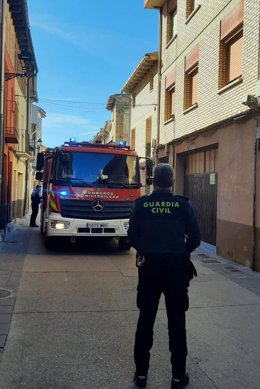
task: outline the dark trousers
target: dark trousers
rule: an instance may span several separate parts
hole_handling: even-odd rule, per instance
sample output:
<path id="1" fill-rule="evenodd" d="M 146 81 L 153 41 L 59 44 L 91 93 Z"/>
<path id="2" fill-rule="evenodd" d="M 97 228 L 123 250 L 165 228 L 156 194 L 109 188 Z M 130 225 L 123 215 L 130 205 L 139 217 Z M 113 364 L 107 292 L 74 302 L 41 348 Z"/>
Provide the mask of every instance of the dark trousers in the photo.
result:
<path id="1" fill-rule="evenodd" d="M 137 291 L 137 305 L 140 311 L 135 338 L 134 353 L 134 358 L 136 366 L 136 370 L 139 375 L 146 375 L 149 368 L 150 353 L 153 343 L 153 329 L 160 298 L 162 293 L 164 294 L 168 320 L 169 348 L 171 355 L 172 372 L 173 376 L 177 378 L 183 376 L 186 370 L 187 345 L 186 338 L 185 313 L 188 309 L 189 303 L 188 296 L 186 272 L 185 255 L 164 255 L 147 256 L 143 267 L 139 268 L 139 279 Z"/>
<path id="2" fill-rule="evenodd" d="M 38 213 L 38 206 L 39 208 L 38 204 L 36 205 L 32 205 L 32 213 L 30 219 L 30 226 L 35 226 L 36 224 L 36 220 Z"/>

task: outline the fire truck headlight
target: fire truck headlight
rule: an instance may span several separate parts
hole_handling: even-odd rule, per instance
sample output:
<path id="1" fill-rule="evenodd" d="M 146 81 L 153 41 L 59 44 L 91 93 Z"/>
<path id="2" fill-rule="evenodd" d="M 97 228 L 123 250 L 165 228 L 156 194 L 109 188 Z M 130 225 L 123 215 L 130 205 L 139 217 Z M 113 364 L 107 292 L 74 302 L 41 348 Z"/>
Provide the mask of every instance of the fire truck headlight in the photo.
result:
<path id="1" fill-rule="evenodd" d="M 124 227 L 127 232 L 129 228 L 129 222 L 124 222 Z"/>
<path id="2" fill-rule="evenodd" d="M 70 226 L 70 222 L 68 221 L 64 221 L 52 220 L 51 223 L 51 228 L 53 228 L 59 230 L 68 229 Z"/>

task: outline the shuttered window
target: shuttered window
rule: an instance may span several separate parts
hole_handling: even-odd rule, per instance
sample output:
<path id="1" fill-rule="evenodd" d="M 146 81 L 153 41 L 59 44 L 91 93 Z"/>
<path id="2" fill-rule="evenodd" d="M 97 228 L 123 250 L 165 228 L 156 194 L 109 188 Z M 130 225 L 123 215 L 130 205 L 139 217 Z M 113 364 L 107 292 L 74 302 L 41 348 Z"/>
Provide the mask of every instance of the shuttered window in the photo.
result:
<path id="1" fill-rule="evenodd" d="M 227 85 L 234 80 L 238 79 L 242 76 L 243 54 L 243 26 L 244 8 L 243 1 L 241 0 L 238 5 L 234 8 L 232 12 L 224 18 L 221 22 L 221 38 L 220 43 L 219 66 L 219 89 Z"/>
<path id="2" fill-rule="evenodd" d="M 150 92 L 153 91 L 154 87 L 154 76 L 151 76 L 150 79 L 150 83 L 149 84 L 150 88 Z"/>
<path id="3" fill-rule="evenodd" d="M 175 111 L 175 83 L 174 85 L 167 89 L 166 88 L 165 95 L 165 121 L 169 120 L 174 117 Z"/>
<path id="4" fill-rule="evenodd" d="M 146 157 L 150 157 L 151 155 L 151 137 L 152 123 L 152 119 L 151 117 L 147 119 L 146 120 L 146 151 L 145 155 Z"/>
<path id="5" fill-rule="evenodd" d="M 191 107 L 196 105 L 198 102 L 198 89 L 199 67 L 199 48 L 197 45 L 186 58 L 185 63 L 185 70 L 184 93 L 184 108 L 185 110 Z"/>
<path id="6" fill-rule="evenodd" d="M 191 106 L 197 103 L 198 101 L 198 66 L 190 75 L 191 92 L 190 95 L 190 104 Z"/>
<path id="7" fill-rule="evenodd" d="M 171 41 L 174 36 L 177 35 L 177 1 L 175 0 L 168 0 L 167 5 L 167 32 L 166 41 L 167 43 Z"/>
<path id="8" fill-rule="evenodd" d="M 168 119 L 174 118 L 175 112 L 175 89 L 176 73 L 176 69 L 174 68 L 166 75 L 165 80 L 165 121 L 170 120 Z"/>
<path id="9" fill-rule="evenodd" d="M 243 39 L 243 33 L 241 30 L 241 32 L 237 34 L 234 38 L 227 43 L 227 81 L 230 82 L 242 75 L 242 61 Z"/>
<path id="10" fill-rule="evenodd" d="M 201 1 L 202 0 L 186 0 L 186 17 L 188 18 L 191 13 L 197 8 Z"/>

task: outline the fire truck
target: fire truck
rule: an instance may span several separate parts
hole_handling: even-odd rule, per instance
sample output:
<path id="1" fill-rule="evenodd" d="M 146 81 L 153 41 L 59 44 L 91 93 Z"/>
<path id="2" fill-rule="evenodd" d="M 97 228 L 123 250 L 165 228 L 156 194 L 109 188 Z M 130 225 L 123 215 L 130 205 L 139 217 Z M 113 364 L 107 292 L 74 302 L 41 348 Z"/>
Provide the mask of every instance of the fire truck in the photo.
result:
<path id="1" fill-rule="evenodd" d="M 37 155 L 36 179 L 43 182 L 40 229 L 45 238 L 45 245 L 47 249 L 53 249 L 58 237 L 68 237 L 72 243 L 80 237 L 103 237 L 118 238 L 120 249 L 129 249 L 127 234 L 129 219 L 135 201 L 140 195 L 141 182 L 140 177 L 140 159 L 135 151 L 130 149 L 125 142 L 103 144 L 99 143 L 79 142 L 71 138 L 70 142 L 65 142 L 62 146 L 49 149 Z M 145 160 L 147 184 L 151 184 L 152 166 L 151 158 Z"/>

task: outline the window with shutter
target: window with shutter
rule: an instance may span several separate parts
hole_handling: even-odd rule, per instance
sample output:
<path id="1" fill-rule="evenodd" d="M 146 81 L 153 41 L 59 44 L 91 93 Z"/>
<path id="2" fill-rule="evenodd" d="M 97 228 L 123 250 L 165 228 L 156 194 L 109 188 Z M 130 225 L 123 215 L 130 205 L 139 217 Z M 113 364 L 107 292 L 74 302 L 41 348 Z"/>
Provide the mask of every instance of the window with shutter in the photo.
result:
<path id="1" fill-rule="evenodd" d="M 168 0 L 167 7 L 167 33 L 166 42 L 169 43 L 177 34 L 177 1 L 175 0 Z"/>
<path id="2" fill-rule="evenodd" d="M 146 154 L 145 152 L 147 158 L 150 157 L 151 157 L 151 137 L 152 123 L 152 119 L 151 117 L 147 119 L 146 120 Z"/>
<path id="3" fill-rule="evenodd" d="M 242 74 L 243 56 L 243 24 L 244 10 L 243 1 L 241 0 L 239 4 L 234 8 L 232 12 L 225 17 L 221 22 L 221 34 L 219 54 L 219 87 L 220 89 L 224 87 L 230 83 L 241 78 Z"/>
<path id="4" fill-rule="evenodd" d="M 186 3 L 186 18 L 188 18 L 193 11 L 197 9 L 196 8 L 200 5 L 201 0 L 187 0 Z"/>
<path id="5" fill-rule="evenodd" d="M 197 105 L 198 101 L 198 87 L 199 65 L 199 48 L 200 47 L 196 46 L 185 59 L 185 69 L 184 92 L 184 110 L 185 110 L 193 106 L 195 107 Z"/>

